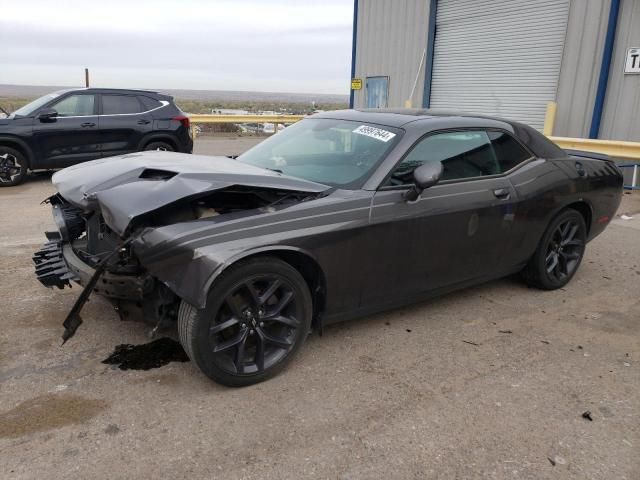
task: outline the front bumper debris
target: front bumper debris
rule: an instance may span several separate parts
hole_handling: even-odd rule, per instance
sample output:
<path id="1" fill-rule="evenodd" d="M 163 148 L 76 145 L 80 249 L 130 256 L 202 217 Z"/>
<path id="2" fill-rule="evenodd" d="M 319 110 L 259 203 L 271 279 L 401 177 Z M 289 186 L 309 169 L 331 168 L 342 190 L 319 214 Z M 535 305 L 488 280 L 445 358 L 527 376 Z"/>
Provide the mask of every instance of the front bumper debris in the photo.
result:
<path id="1" fill-rule="evenodd" d="M 62 239 L 59 233 L 55 232 L 45 232 L 48 240 L 32 257 L 35 264 L 35 272 L 38 279 L 45 287 L 51 288 L 56 287 L 62 289 L 66 286 L 72 287 L 70 281 L 78 281 L 79 279 L 76 274 L 69 269 L 63 257 Z"/>
<path id="2" fill-rule="evenodd" d="M 46 232 L 48 242 L 44 244 L 42 248 L 33 255 L 37 278 L 47 288 L 57 287 L 61 289 L 70 284 L 71 280 L 83 283 L 84 288 L 63 323 L 65 330 L 62 337 L 64 343 L 73 336 L 82 322 L 80 311 L 85 304 L 111 259 L 131 242 L 133 238 L 124 242 L 102 259 L 91 272 L 89 277 L 81 279 L 69 266 L 65 258 L 64 247 L 61 235 L 56 232 Z M 77 273 L 86 273 L 78 270 Z"/>

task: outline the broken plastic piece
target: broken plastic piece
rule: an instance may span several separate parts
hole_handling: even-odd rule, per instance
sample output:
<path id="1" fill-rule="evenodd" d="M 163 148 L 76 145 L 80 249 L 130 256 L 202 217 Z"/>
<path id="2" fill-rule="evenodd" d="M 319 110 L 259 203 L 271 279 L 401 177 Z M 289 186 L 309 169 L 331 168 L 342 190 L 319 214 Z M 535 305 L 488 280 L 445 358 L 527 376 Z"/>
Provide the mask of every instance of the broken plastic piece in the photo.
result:
<path id="1" fill-rule="evenodd" d="M 99 278 L 106 268 L 107 262 L 133 240 L 133 237 L 119 246 L 102 260 L 96 267 L 95 271 L 87 284 L 73 306 L 63 323 L 65 330 L 62 336 L 62 346 L 73 336 L 83 321 L 79 314 L 97 283 Z"/>

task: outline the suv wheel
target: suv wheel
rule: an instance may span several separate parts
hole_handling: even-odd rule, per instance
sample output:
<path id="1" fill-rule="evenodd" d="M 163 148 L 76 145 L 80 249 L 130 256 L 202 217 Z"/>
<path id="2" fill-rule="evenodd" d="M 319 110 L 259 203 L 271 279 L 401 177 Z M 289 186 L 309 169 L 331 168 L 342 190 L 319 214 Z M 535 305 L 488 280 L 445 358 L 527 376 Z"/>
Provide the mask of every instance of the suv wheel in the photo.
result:
<path id="1" fill-rule="evenodd" d="M 175 151 L 174 147 L 166 142 L 162 142 L 158 141 L 159 142 L 152 142 L 146 145 L 144 148 L 145 151 L 155 150 L 164 151 L 168 151 L 172 152 Z"/>
<path id="2" fill-rule="evenodd" d="M 27 162 L 22 153 L 10 147 L 0 146 L 0 187 L 13 186 L 17 185 L 23 181 L 27 174 Z"/>
<path id="3" fill-rule="evenodd" d="M 214 284 L 209 292 L 207 306 L 201 311 L 182 301 L 178 315 L 178 327 L 180 340 L 188 355 L 207 376 L 220 383 L 229 386 L 244 386 L 262 381 L 276 374 L 285 367 L 304 342 L 310 330 L 312 311 L 312 301 L 306 282 L 297 270 L 281 260 L 269 256 L 244 261 L 230 267 Z"/>

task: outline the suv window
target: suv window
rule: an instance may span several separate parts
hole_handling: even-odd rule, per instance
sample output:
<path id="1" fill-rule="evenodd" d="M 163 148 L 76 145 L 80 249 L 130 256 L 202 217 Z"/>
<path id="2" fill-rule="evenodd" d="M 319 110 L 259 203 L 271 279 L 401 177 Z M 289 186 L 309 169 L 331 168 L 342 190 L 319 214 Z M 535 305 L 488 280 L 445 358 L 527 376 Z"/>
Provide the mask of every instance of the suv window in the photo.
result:
<path id="1" fill-rule="evenodd" d="M 400 185 L 413 183 L 412 174 L 414 169 L 426 162 L 443 162 L 443 180 L 449 180 L 493 175 L 500 173 L 500 168 L 487 133 L 483 131 L 460 131 L 458 132 L 449 132 L 430 135 L 419 141 L 393 172 L 388 185 Z"/>
<path id="2" fill-rule="evenodd" d="M 75 116 L 89 116 L 94 114 L 94 95 L 70 95 L 50 106 L 57 111 L 58 115 L 62 117 Z"/>
<path id="3" fill-rule="evenodd" d="M 138 113 L 143 111 L 141 104 L 135 96 L 115 95 L 102 95 L 102 115 L 117 114 L 125 114 Z"/>
<path id="4" fill-rule="evenodd" d="M 138 96 L 138 98 L 143 105 L 144 107 L 144 111 L 147 111 L 155 109 L 161 106 L 161 104 L 158 100 L 145 96 Z"/>
<path id="5" fill-rule="evenodd" d="M 516 140 L 507 133 L 499 131 L 489 131 L 488 134 L 502 173 L 510 170 L 516 166 L 532 157 L 532 155 Z"/>

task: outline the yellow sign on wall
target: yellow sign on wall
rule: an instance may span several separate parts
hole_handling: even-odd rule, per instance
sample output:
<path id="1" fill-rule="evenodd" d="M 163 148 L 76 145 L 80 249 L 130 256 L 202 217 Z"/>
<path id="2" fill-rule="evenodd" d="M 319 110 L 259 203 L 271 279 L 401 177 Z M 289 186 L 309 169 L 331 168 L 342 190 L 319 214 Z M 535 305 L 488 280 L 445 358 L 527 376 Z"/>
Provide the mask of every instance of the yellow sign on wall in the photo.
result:
<path id="1" fill-rule="evenodd" d="M 354 90 L 358 90 L 362 89 L 362 79 L 358 78 L 352 78 L 351 83 L 351 89 Z"/>

